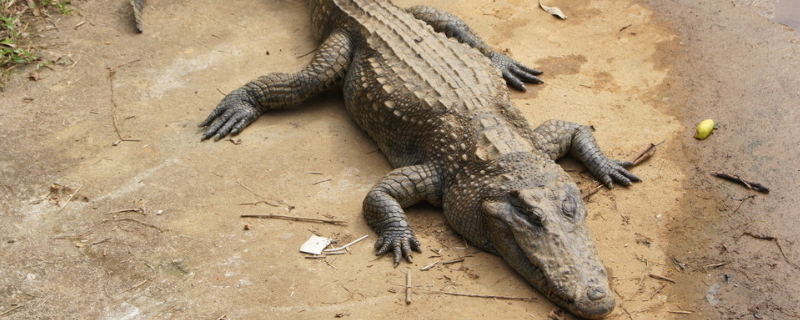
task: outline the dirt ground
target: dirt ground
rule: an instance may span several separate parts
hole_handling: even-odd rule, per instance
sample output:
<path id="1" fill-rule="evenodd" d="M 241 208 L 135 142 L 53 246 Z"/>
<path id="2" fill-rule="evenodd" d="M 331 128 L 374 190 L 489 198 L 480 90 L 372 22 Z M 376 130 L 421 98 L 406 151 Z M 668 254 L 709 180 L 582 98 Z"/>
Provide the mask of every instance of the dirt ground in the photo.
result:
<path id="1" fill-rule="evenodd" d="M 187 1 L 149 1 L 145 9 L 144 34 L 136 34 L 127 1 L 73 1 L 74 13 L 38 23 L 47 58 L 64 62 L 49 68 L 19 69 L 0 96 L 0 319 L 357 319 L 545 319 L 554 307 L 498 258 L 471 248 L 448 227 L 436 208 L 424 205 L 409 208 L 409 219 L 424 247 L 424 253 L 394 269 L 388 256 L 375 258 L 372 246 L 375 236 L 362 220 L 359 207 L 366 192 L 391 167 L 368 138 L 347 116 L 339 93 L 330 93 L 300 108 L 267 114 L 237 137 L 240 141 L 201 142 L 198 126 L 225 93 L 269 71 L 295 72 L 308 61 L 317 43 L 310 34 L 305 1 Z M 660 143 L 655 157 L 632 170 L 645 181 L 630 188 L 603 189 L 588 200 L 589 223 L 619 302 L 610 319 L 800 319 L 800 295 L 797 203 L 799 159 L 800 43 L 797 32 L 768 20 L 743 1 L 565 0 L 556 2 L 569 19 L 554 19 L 529 0 L 436 1 L 424 1 L 460 16 L 496 48 L 545 71 L 545 84 L 511 97 L 532 123 L 558 118 L 595 126 L 599 142 L 609 156 L 627 160 L 652 143 Z M 339 240 L 339 245 L 369 234 L 344 255 L 308 260 L 297 249 L 312 233 Z M 239 214 L 281 214 L 348 221 L 346 226 L 289 221 L 240 219 Z M 761 194 L 708 175 L 712 170 L 732 173 L 770 186 L 771 194 Z M 694 125 L 704 118 L 716 118 L 720 128 L 706 141 L 692 139 Z M 443 295 L 437 291 L 534 298 L 533 302 Z M 574 161 L 564 161 L 584 191 L 595 185 Z M 412 304 L 405 305 L 405 273 L 412 272 Z M 464 261 L 421 271 L 423 266 L 464 256 Z M 396 0 L 403 7 L 423 3 L 415 0 Z"/>

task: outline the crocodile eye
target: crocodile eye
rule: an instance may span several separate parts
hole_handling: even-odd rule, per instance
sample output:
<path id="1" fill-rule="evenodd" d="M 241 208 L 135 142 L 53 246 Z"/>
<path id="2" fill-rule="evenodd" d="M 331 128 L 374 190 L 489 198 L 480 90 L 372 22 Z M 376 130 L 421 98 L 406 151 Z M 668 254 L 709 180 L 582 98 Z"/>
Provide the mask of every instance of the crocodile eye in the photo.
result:
<path id="1" fill-rule="evenodd" d="M 516 212 L 526 220 L 532 224 L 539 226 L 543 225 L 544 216 L 541 208 L 535 207 L 531 207 L 519 204 L 512 204 L 512 206 Z"/>

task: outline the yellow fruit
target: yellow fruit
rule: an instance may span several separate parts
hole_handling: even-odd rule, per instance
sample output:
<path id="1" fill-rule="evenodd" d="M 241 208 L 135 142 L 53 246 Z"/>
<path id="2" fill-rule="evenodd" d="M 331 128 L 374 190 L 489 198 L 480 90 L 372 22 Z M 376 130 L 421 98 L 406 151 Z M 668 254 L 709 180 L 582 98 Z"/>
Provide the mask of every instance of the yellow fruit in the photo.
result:
<path id="1" fill-rule="evenodd" d="M 696 128 L 696 133 L 694 137 L 695 138 L 701 140 L 706 139 L 712 132 L 715 128 L 715 121 L 712 119 L 706 119 L 699 123 Z"/>

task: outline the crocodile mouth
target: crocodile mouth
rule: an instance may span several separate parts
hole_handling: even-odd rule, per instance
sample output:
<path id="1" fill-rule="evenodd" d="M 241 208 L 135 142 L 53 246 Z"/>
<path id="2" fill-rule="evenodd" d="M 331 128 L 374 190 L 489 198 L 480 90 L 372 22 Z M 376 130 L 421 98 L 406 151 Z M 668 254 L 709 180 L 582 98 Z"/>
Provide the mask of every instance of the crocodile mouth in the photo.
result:
<path id="1" fill-rule="evenodd" d="M 531 282 L 537 290 L 553 302 L 570 312 L 578 316 L 589 319 L 599 319 L 604 317 L 611 313 L 614 309 L 616 304 L 613 294 L 608 286 L 603 284 L 608 280 L 601 280 L 599 277 L 603 275 L 586 280 L 570 281 L 561 285 L 558 284 L 559 275 L 548 275 L 540 268 L 531 264 L 531 266 L 538 271 L 538 275 L 539 281 Z"/>

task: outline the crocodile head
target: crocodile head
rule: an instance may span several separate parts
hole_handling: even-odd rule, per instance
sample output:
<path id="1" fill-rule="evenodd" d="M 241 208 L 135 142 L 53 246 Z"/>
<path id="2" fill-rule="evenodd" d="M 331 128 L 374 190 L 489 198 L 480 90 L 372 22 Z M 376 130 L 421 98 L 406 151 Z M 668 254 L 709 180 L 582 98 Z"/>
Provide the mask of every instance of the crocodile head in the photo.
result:
<path id="1" fill-rule="evenodd" d="M 576 315 L 592 319 L 602 318 L 612 312 L 615 306 L 614 296 L 609 287 L 607 274 L 598 256 L 594 243 L 590 237 L 586 222 L 587 211 L 575 184 L 561 179 L 556 179 L 541 187 L 515 190 L 505 193 L 505 197 L 484 202 L 482 208 L 487 218 L 493 245 L 498 254 L 537 289 L 551 300 Z"/>

